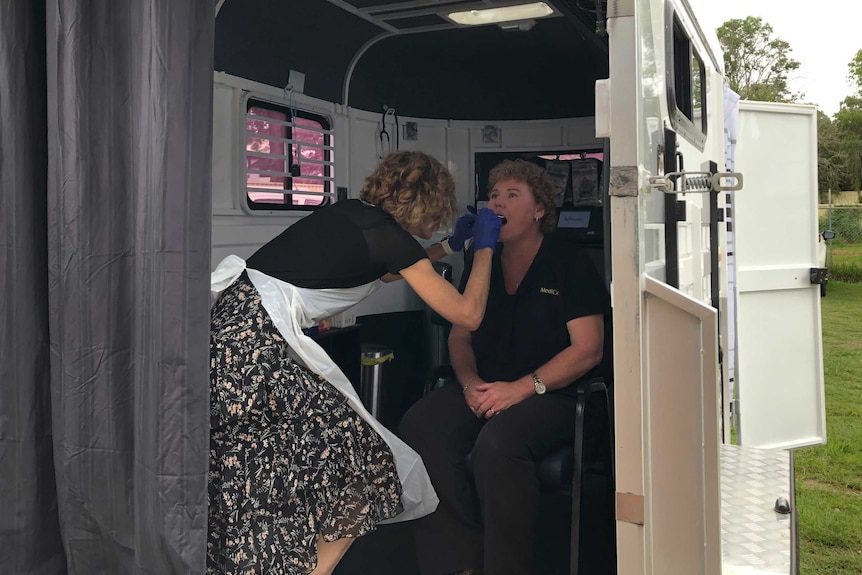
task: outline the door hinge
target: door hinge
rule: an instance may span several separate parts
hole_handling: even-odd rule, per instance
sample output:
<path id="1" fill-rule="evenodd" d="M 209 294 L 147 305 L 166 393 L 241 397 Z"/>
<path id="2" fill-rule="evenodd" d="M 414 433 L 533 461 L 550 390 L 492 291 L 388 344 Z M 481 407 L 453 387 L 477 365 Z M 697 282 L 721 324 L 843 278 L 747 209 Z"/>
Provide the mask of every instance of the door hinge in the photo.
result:
<path id="1" fill-rule="evenodd" d="M 821 285 L 827 283 L 827 269 L 825 268 L 812 267 L 810 270 L 810 284 L 816 284 Z"/>

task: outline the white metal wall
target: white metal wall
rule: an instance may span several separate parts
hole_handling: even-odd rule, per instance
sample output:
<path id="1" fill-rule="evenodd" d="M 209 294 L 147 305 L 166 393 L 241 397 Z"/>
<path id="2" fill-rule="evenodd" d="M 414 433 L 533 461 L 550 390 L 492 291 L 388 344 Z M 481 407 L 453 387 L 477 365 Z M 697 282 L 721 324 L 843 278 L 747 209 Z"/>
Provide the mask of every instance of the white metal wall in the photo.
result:
<path id="1" fill-rule="evenodd" d="M 679 137 L 687 171 L 698 170 L 707 159 L 722 164 L 723 154 L 720 58 L 709 46 L 684 0 L 622 0 L 607 5 L 610 46 L 609 118 L 597 117 L 597 126 L 610 125 L 611 150 L 611 222 L 613 271 L 616 455 L 618 572 L 622 575 L 681 573 L 706 575 L 720 572 L 720 544 L 717 460 L 718 431 L 716 317 L 703 301 L 709 294 L 702 288 L 709 284 L 708 243 L 703 242 L 706 200 L 688 194 L 688 222 L 678 226 L 680 249 L 680 290 L 665 286 L 664 235 L 664 195 L 650 187 L 650 177 L 664 174 L 658 162 L 658 147 L 663 145 L 665 125 L 669 127 L 666 72 L 666 7 L 671 2 L 708 69 L 707 110 L 710 129 L 703 152 Z"/>
<path id="2" fill-rule="evenodd" d="M 245 200 L 244 119 L 243 96 L 247 91 L 277 103 L 288 104 L 282 90 L 217 72 L 215 76 L 214 107 L 213 181 L 213 266 L 230 253 L 247 258 L 261 245 L 303 216 L 304 212 L 258 212 L 251 214 L 242 207 Z M 481 151 L 542 151 L 590 149 L 601 148 L 601 141 L 596 139 L 593 118 L 529 121 L 477 122 L 398 117 L 401 131 L 406 122 L 417 122 L 418 132 L 417 140 L 406 140 L 401 133 L 399 149 L 418 149 L 430 154 L 447 164 L 455 179 L 459 205 L 463 209 L 474 197 L 474 153 Z M 336 186 L 347 186 L 351 198 L 357 197 L 365 178 L 371 173 L 381 153 L 390 149 L 380 142 L 381 113 L 357 110 L 300 95 L 295 98 L 297 107 L 331 118 L 334 132 Z M 394 282 L 383 287 L 358 307 L 357 315 L 422 309 L 422 303 L 405 282 Z M 482 128 L 489 124 L 499 126 L 500 140 L 493 144 L 482 144 Z M 390 117 L 385 124 L 394 150 L 395 138 L 394 121 Z M 461 257 L 454 256 L 449 259 L 458 277 L 461 270 Z M 439 241 L 446 233 L 442 231 L 430 241 Z"/>

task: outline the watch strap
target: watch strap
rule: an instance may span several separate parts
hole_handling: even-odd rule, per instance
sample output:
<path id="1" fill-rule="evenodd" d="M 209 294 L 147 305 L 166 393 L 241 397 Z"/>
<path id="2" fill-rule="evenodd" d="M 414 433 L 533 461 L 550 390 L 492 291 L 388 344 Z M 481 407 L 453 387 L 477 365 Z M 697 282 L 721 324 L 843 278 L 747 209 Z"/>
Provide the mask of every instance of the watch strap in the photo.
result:
<path id="1" fill-rule="evenodd" d="M 541 394 L 546 391 L 546 387 L 544 383 L 540 377 L 534 372 L 532 371 L 531 376 L 534 382 L 534 387 L 537 394 Z"/>
<path id="2" fill-rule="evenodd" d="M 451 247 L 449 243 L 449 237 L 445 237 L 440 243 L 445 253 L 449 256 L 453 255 L 455 252 Z"/>

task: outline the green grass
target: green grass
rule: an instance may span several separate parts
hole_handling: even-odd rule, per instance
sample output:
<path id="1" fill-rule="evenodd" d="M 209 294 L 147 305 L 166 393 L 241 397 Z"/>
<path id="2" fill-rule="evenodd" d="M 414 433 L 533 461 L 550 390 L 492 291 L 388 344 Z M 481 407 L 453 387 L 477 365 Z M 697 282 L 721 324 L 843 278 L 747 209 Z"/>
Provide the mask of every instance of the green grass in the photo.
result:
<path id="1" fill-rule="evenodd" d="M 862 244 L 836 244 L 833 247 L 833 263 L 838 263 L 862 266 Z"/>
<path id="2" fill-rule="evenodd" d="M 862 244 L 841 244 L 835 243 L 832 248 L 832 264 L 829 266 L 829 259 L 827 251 L 827 264 L 830 280 L 849 282 L 862 282 Z"/>
<path id="3" fill-rule="evenodd" d="M 826 298 L 822 298 L 822 314 L 828 445 L 798 450 L 795 455 L 797 508 L 799 513 L 799 529 L 801 573 L 807 575 L 862 574 L 862 283 L 845 283 L 830 281 Z M 841 256 L 862 258 L 862 246 L 855 246 L 856 252 Z"/>

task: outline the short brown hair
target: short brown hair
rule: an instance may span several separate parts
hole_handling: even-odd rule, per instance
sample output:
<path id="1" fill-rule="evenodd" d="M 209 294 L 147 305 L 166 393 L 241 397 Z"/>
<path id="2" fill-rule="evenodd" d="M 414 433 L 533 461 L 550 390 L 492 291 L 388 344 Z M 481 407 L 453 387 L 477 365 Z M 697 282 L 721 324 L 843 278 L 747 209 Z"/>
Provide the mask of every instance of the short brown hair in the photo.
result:
<path id="1" fill-rule="evenodd" d="M 555 201 L 559 187 L 547 174 L 543 168 L 532 162 L 518 159 L 516 160 L 505 160 L 491 170 L 489 176 L 489 188 L 492 189 L 499 182 L 510 179 L 525 183 L 529 188 L 537 205 L 545 210 L 541 221 L 541 231 L 546 234 L 552 232 L 556 226 L 557 218 Z"/>
<path id="2" fill-rule="evenodd" d="M 441 226 L 450 224 L 457 210 L 454 181 L 450 173 L 438 160 L 427 154 L 417 151 L 396 151 L 388 154 L 382 158 L 371 175 L 367 177 L 360 193 L 360 199 L 378 206 L 391 215 L 404 229 L 431 222 L 438 230 Z"/>

